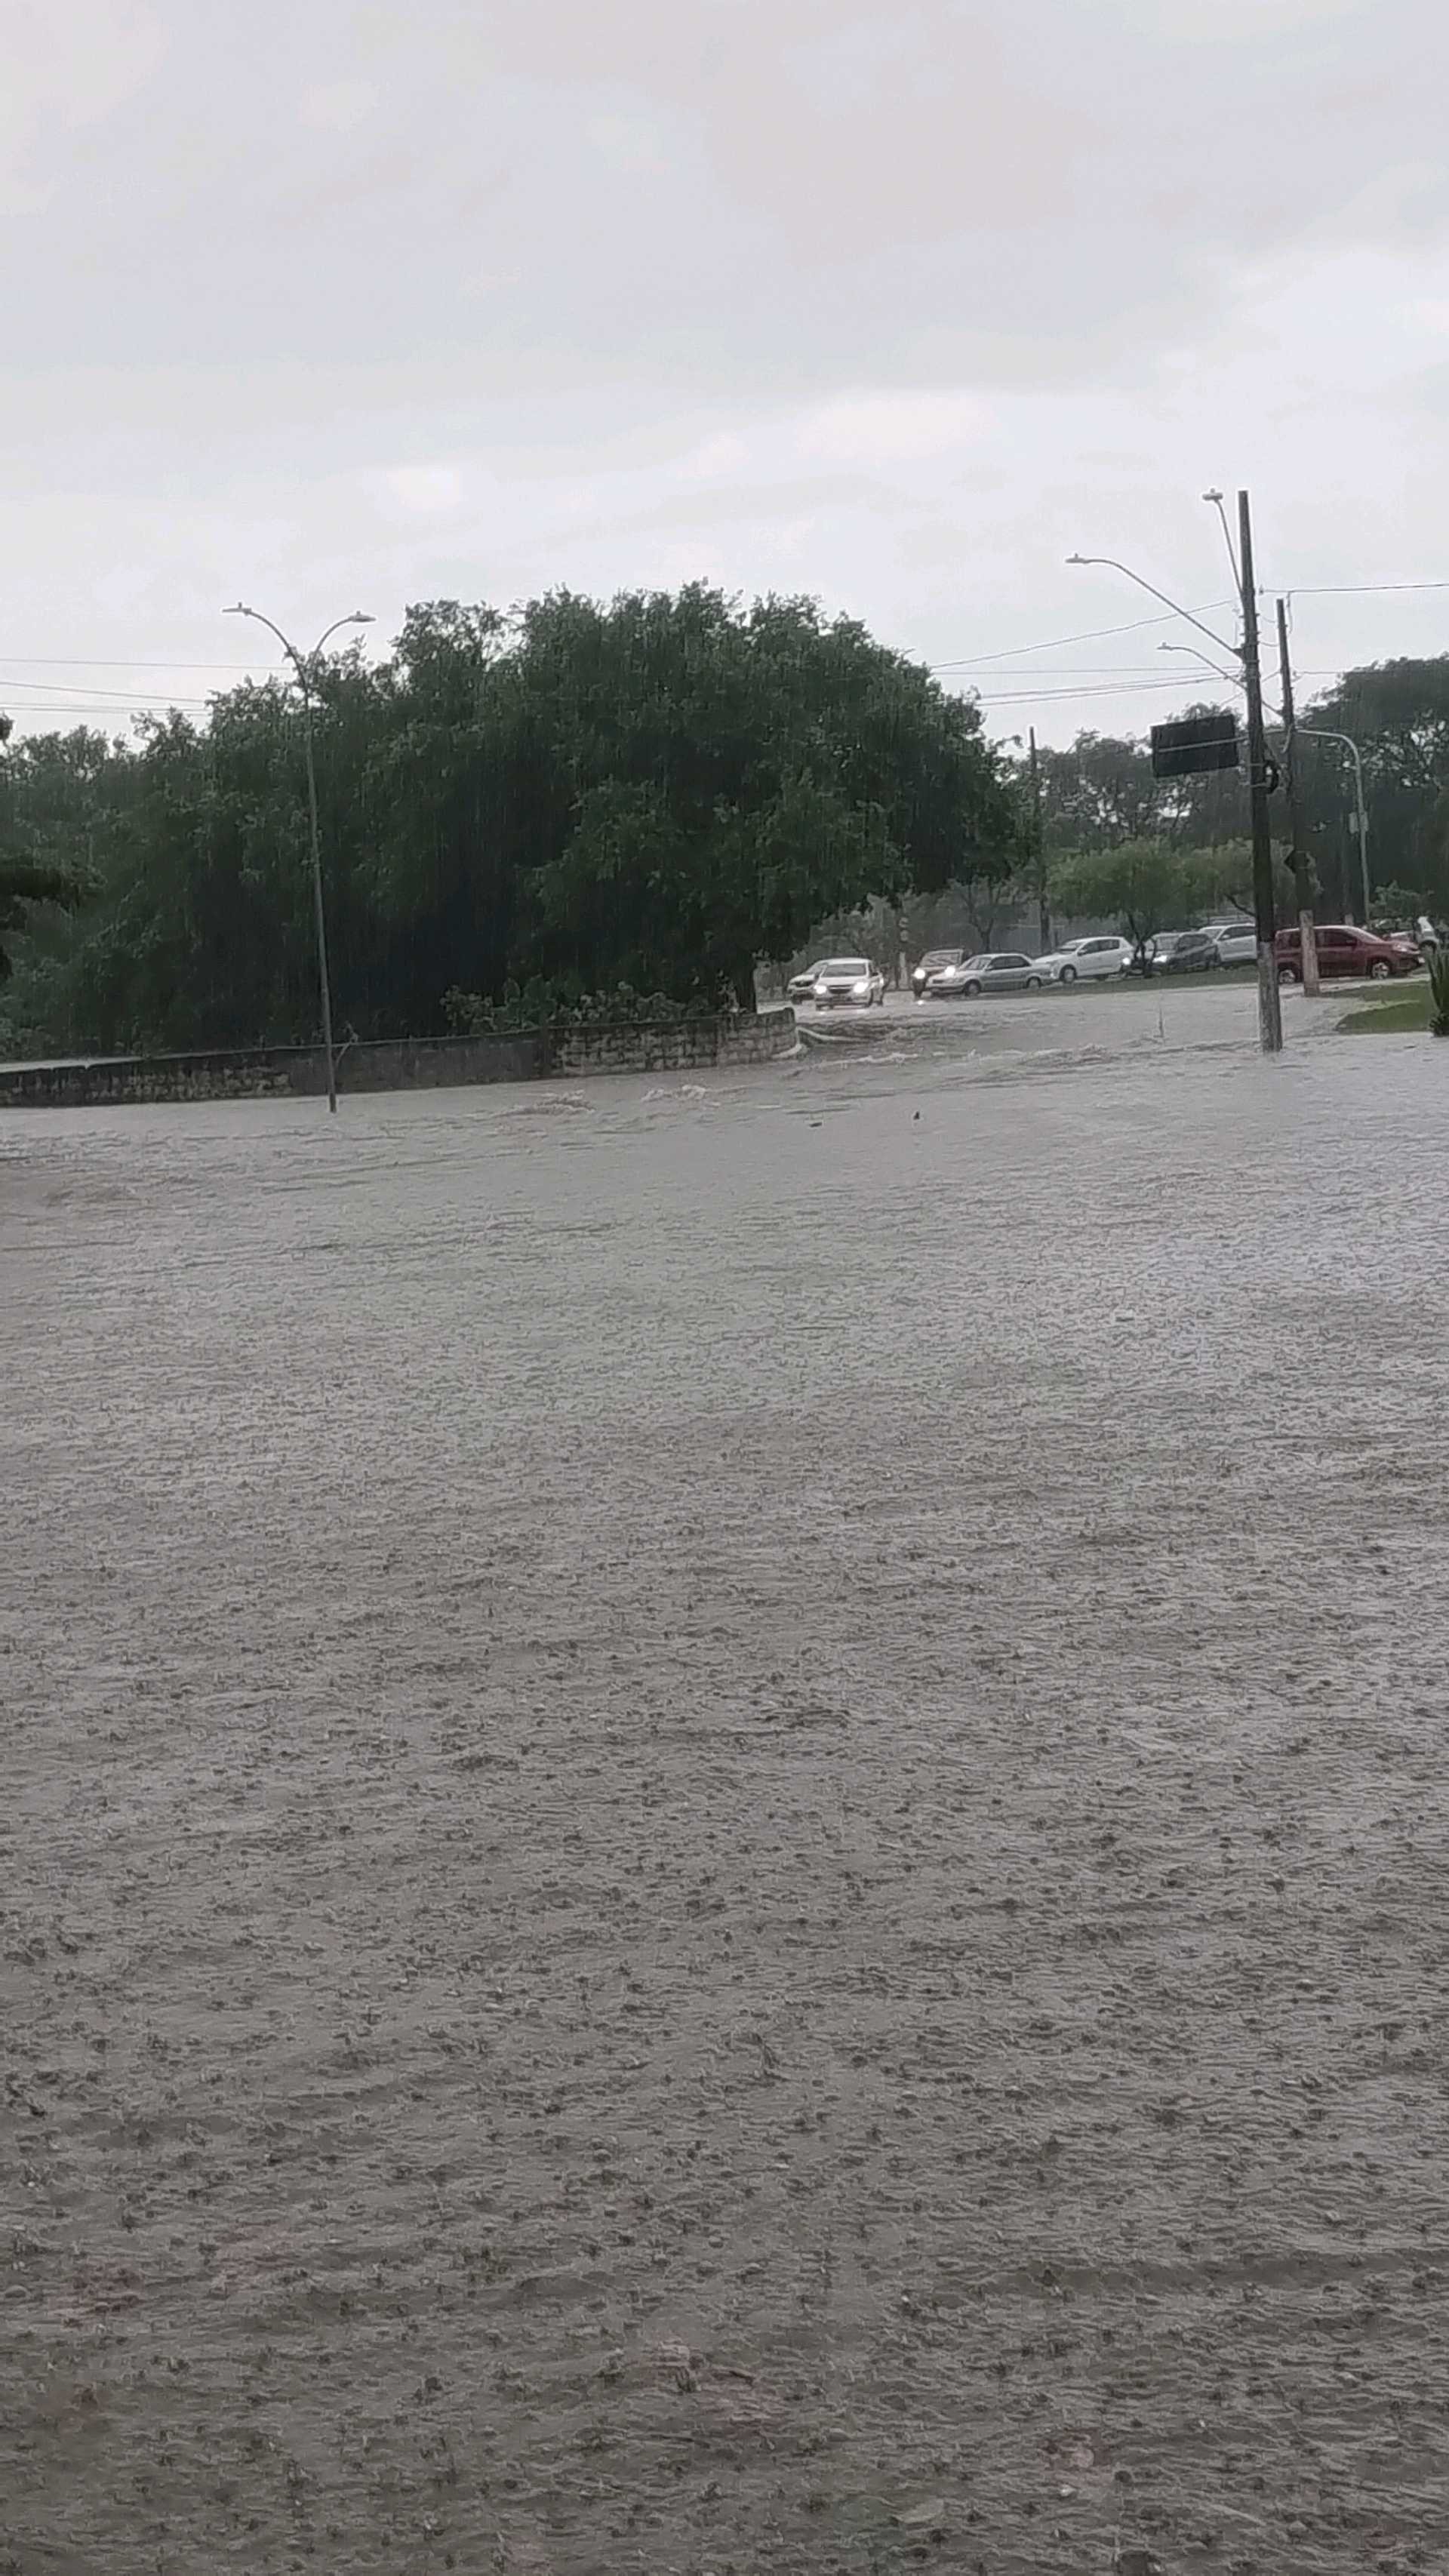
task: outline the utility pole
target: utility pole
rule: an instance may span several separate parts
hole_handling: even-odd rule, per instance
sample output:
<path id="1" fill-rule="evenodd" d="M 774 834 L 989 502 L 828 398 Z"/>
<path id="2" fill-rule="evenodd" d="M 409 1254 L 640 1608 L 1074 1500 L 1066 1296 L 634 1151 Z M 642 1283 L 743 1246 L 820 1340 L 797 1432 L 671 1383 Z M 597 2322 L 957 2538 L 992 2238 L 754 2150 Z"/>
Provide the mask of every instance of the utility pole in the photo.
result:
<path id="1" fill-rule="evenodd" d="M 1042 954 L 1049 954 L 1052 944 L 1051 920 L 1044 861 L 1041 787 L 1035 731 L 1033 726 L 1029 731 L 1029 765 L 1032 825 L 1032 849 L 1039 913 L 1039 932 Z"/>
<path id="2" fill-rule="evenodd" d="M 1269 796 L 1269 780 L 1264 721 L 1249 495 L 1239 490 L 1240 575 L 1243 622 L 1242 662 L 1247 705 L 1250 803 L 1257 947 L 1260 1048 L 1265 1053 L 1281 1052 L 1283 1046 L 1281 1004 L 1276 958 L 1276 915 Z"/>
<path id="3" fill-rule="evenodd" d="M 312 892 L 328 1105 L 330 1114 L 337 1112 L 336 1061 L 333 1036 L 315 754 L 312 673 L 325 644 L 340 627 L 374 622 L 370 613 L 355 611 L 338 619 L 326 629 L 309 657 L 305 657 L 273 621 L 240 601 L 222 614 L 239 614 L 264 625 L 277 638 L 293 667 L 302 699 Z"/>
<path id="4" fill-rule="evenodd" d="M 1290 859 L 1294 875 L 1301 943 L 1302 987 L 1307 995 L 1317 997 L 1320 988 L 1309 859 L 1302 845 L 1298 786 L 1296 728 L 1285 600 L 1280 597 L 1276 604 L 1283 720 L 1285 729 L 1285 792 L 1290 842 Z"/>

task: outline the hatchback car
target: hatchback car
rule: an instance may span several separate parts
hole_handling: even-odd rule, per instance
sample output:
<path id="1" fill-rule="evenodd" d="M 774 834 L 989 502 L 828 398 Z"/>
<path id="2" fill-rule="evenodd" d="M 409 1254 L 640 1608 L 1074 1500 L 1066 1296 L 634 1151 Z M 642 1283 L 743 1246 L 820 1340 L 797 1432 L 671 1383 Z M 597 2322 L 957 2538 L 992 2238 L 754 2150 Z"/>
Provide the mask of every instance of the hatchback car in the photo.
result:
<path id="1" fill-rule="evenodd" d="M 884 974 L 868 960 L 856 958 L 824 960 L 818 968 L 812 991 L 815 1008 L 821 1010 L 851 1004 L 867 1007 L 884 1004 L 886 987 Z"/>
<path id="2" fill-rule="evenodd" d="M 1024 954 L 1013 952 L 979 953 L 933 975 L 926 988 L 928 996 L 935 998 L 968 997 L 985 993 L 1040 988 L 1044 980 L 1043 970 Z"/>
<path id="3" fill-rule="evenodd" d="M 1409 975 L 1421 963 L 1417 949 L 1412 950 L 1353 925 L 1316 925 L 1315 942 L 1320 977 L 1366 977 L 1377 980 Z M 1275 947 L 1279 982 L 1300 982 L 1302 974 L 1301 931 L 1295 926 L 1278 931 Z"/>
<path id="4" fill-rule="evenodd" d="M 1099 935 L 1081 937 L 1064 943 L 1059 949 L 1033 961 L 1033 970 L 1043 980 L 1065 985 L 1081 980 L 1107 979 L 1125 974 L 1132 961 L 1133 949 L 1129 941 L 1119 936 Z"/>

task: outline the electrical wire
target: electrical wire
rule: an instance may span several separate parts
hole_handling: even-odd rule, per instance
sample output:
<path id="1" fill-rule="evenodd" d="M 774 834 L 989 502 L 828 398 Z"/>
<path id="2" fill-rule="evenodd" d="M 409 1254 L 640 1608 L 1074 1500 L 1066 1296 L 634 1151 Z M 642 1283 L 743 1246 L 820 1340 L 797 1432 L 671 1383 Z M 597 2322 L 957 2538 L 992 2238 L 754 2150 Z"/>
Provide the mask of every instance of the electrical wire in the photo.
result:
<path id="1" fill-rule="evenodd" d="M 935 672 L 974 668 L 986 663 L 1018 658 L 1026 653 L 1064 649 L 1079 642 L 1103 639 L 1177 621 L 1178 611 L 1152 615 L 1103 629 L 1086 630 L 1067 636 L 953 661 L 927 666 Z M 1190 614 L 1206 614 L 1236 603 L 1230 598 L 1207 602 Z"/>

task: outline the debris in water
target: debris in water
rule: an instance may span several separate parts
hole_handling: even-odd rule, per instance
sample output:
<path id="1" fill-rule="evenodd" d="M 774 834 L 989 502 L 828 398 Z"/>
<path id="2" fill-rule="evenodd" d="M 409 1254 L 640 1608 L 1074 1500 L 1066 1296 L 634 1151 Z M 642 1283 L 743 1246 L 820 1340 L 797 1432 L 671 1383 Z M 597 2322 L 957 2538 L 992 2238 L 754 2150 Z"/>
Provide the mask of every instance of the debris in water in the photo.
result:
<path id="1" fill-rule="evenodd" d="M 899 2528 L 914 2530 L 931 2530 L 942 2526 L 946 2518 L 946 2505 L 943 2499 L 934 2499 L 893 2517 Z"/>

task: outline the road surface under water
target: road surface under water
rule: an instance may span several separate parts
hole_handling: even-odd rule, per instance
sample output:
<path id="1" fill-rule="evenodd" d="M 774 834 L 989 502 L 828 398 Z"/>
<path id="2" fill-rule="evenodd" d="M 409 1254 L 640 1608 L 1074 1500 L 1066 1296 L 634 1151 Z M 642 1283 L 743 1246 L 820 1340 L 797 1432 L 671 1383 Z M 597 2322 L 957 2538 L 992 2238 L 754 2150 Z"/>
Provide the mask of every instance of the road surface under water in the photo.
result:
<path id="1" fill-rule="evenodd" d="M 927 1044 L 885 1022 L 867 1043 L 743 1074 L 343 1101 L 0 1116 L 6 1525 L 0 1647 L 6 1798 L 0 1825 L 0 2567 L 24 2576 L 420 2571 L 989 2570 L 1343 2571 L 1444 2565 L 1449 1982 L 1444 1132 L 1449 1053 L 1426 1039 L 1335 1040 L 1295 995 L 1281 1062 L 1253 1052 L 1251 996 L 1134 994 L 1000 1005 Z"/>

